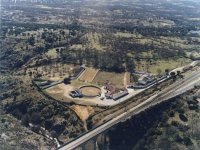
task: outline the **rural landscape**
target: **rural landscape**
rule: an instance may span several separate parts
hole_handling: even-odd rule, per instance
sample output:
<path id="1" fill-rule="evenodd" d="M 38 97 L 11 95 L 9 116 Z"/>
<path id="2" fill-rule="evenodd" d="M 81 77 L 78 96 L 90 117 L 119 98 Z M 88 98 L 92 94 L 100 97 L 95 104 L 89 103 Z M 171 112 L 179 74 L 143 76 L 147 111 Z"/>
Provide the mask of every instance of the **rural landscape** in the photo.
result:
<path id="1" fill-rule="evenodd" d="M 99 150 L 144 150 L 159 149 L 163 150 L 178 149 L 189 149 L 196 150 L 200 149 L 200 27 L 200 0 L 194 0 L 71 0 L 1 0 L 0 5 L 0 45 L 0 149 L 5 150 Z"/>

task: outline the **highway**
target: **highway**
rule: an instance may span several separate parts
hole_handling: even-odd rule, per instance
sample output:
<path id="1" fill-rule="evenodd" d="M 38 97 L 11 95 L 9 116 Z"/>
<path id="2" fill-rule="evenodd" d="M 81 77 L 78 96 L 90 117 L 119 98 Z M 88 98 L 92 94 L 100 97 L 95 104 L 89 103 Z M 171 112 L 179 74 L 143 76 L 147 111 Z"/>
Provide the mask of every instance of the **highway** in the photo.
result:
<path id="1" fill-rule="evenodd" d="M 123 121 L 128 118 L 129 118 L 135 114 L 136 114 L 146 109 L 171 98 L 177 95 L 179 95 L 193 88 L 194 86 L 195 85 L 200 83 L 200 69 L 197 70 L 192 72 L 183 79 L 176 81 L 176 82 L 160 92 L 157 93 L 146 100 L 142 102 L 136 106 L 132 108 L 125 111 L 125 112 L 118 116 L 101 125 L 94 129 L 81 136 L 74 140 L 73 140 L 62 147 L 60 148 L 57 149 L 59 150 L 72 150 L 76 148 L 82 144 L 88 141 L 94 137 L 110 128 L 118 123 Z"/>

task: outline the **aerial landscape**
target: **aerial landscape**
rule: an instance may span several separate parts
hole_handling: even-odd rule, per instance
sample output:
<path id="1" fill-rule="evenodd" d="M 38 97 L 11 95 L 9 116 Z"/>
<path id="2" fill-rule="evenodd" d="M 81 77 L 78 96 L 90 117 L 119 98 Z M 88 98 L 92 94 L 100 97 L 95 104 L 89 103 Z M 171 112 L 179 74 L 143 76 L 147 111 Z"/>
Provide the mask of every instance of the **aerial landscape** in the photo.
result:
<path id="1" fill-rule="evenodd" d="M 0 150 L 159 150 L 200 150 L 200 145 L 200 11 L 200 0 L 194 0 L 0 0 L 0 7 L 0 115 Z"/>

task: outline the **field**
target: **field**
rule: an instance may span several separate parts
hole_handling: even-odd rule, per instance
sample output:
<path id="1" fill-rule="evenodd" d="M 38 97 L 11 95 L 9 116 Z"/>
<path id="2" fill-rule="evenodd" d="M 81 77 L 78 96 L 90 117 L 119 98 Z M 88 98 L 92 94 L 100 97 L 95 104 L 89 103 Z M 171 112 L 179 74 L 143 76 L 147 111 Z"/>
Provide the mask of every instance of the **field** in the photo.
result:
<path id="1" fill-rule="evenodd" d="M 81 81 L 90 82 L 92 82 L 99 70 L 92 68 L 86 68 L 85 72 L 83 74 L 80 78 Z"/>
<path id="2" fill-rule="evenodd" d="M 140 71 L 148 72 L 147 71 L 147 70 L 151 73 L 156 74 L 158 74 L 159 71 L 157 70 L 160 70 L 162 74 L 163 73 L 165 72 L 165 69 L 169 69 L 171 70 L 175 68 L 183 66 L 191 62 L 190 61 L 189 59 L 179 59 L 175 60 L 166 60 L 156 61 L 155 64 L 152 64 L 150 65 L 146 62 L 142 62 L 139 68 L 139 70 L 137 66 L 137 69 Z M 149 69 L 147 69 L 148 64 L 149 65 Z"/>
<path id="3" fill-rule="evenodd" d="M 109 72 L 99 71 L 95 78 L 94 77 L 93 83 L 95 83 L 99 85 L 103 85 L 108 81 L 109 81 L 118 86 L 123 86 L 124 84 L 124 73 L 119 73 Z"/>
<path id="4" fill-rule="evenodd" d="M 68 93 L 73 90 L 75 89 L 72 87 L 73 86 L 63 84 L 59 84 L 59 85 L 54 86 L 45 90 L 44 92 L 48 94 L 54 98 L 62 101 L 64 100 L 66 101 L 68 99 L 67 96 L 69 97 Z"/>

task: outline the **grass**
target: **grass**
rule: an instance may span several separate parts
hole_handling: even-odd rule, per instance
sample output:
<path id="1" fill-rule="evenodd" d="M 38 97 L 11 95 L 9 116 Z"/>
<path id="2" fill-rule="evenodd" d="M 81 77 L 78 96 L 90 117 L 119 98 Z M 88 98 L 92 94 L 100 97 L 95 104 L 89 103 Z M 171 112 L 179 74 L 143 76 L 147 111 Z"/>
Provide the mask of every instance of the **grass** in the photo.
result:
<path id="1" fill-rule="evenodd" d="M 101 71 L 100 71 L 96 76 L 93 81 L 93 83 L 96 83 L 100 85 L 104 85 L 107 81 L 109 81 L 116 85 L 121 86 L 125 85 L 124 84 L 123 81 L 124 77 L 124 73 L 107 72 Z"/>
<path id="2" fill-rule="evenodd" d="M 139 34 L 126 33 L 124 32 L 118 32 L 114 34 L 117 38 L 118 37 L 131 38 L 131 37 L 134 38 L 140 38 L 143 36 Z"/>
<path id="3" fill-rule="evenodd" d="M 55 48 L 51 49 L 45 54 L 52 59 L 53 59 L 57 58 L 58 54 L 59 53 L 57 53 Z"/>
<path id="4" fill-rule="evenodd" d="M 156 74 L 157 74 L 158 69 L 160 69 L 163 74 L 165 71 L 165 69 L 169 69 L 171 70 L 175 68 L 183 66 L 190 63 L 191 61 L 188 59 L 181 58 L 183 59 L 171 60 L 165 60 L 157 61 L 156 64 L 150 65 L 149 70 L 151 73 Z M 140 67 L 139 70 L 142 71 L 146 72 L 147 71 L 146 64 L 147 64 L 146 62 L 142 62 L 143 66 L 142 64 L 143 67 Z"/>
<path id="5" fill-rule="evenodd" d="M 80 44 L 75 44 L 71 46 L 71 49 L 75 49 L 78 50 L 83 48 L 84 47 Z"/>
<path id="6" fill-rule="evenodd" d="M 97 50 L 101 50 L 99 51 L 103 50 L 103 48 L 99 41 L 101 37 L 102 36 L 98 33 L 88 33 L 83 37 L 88 41 L 87 44 L 88 42 L 88 47 L 93 48 Z"/>

